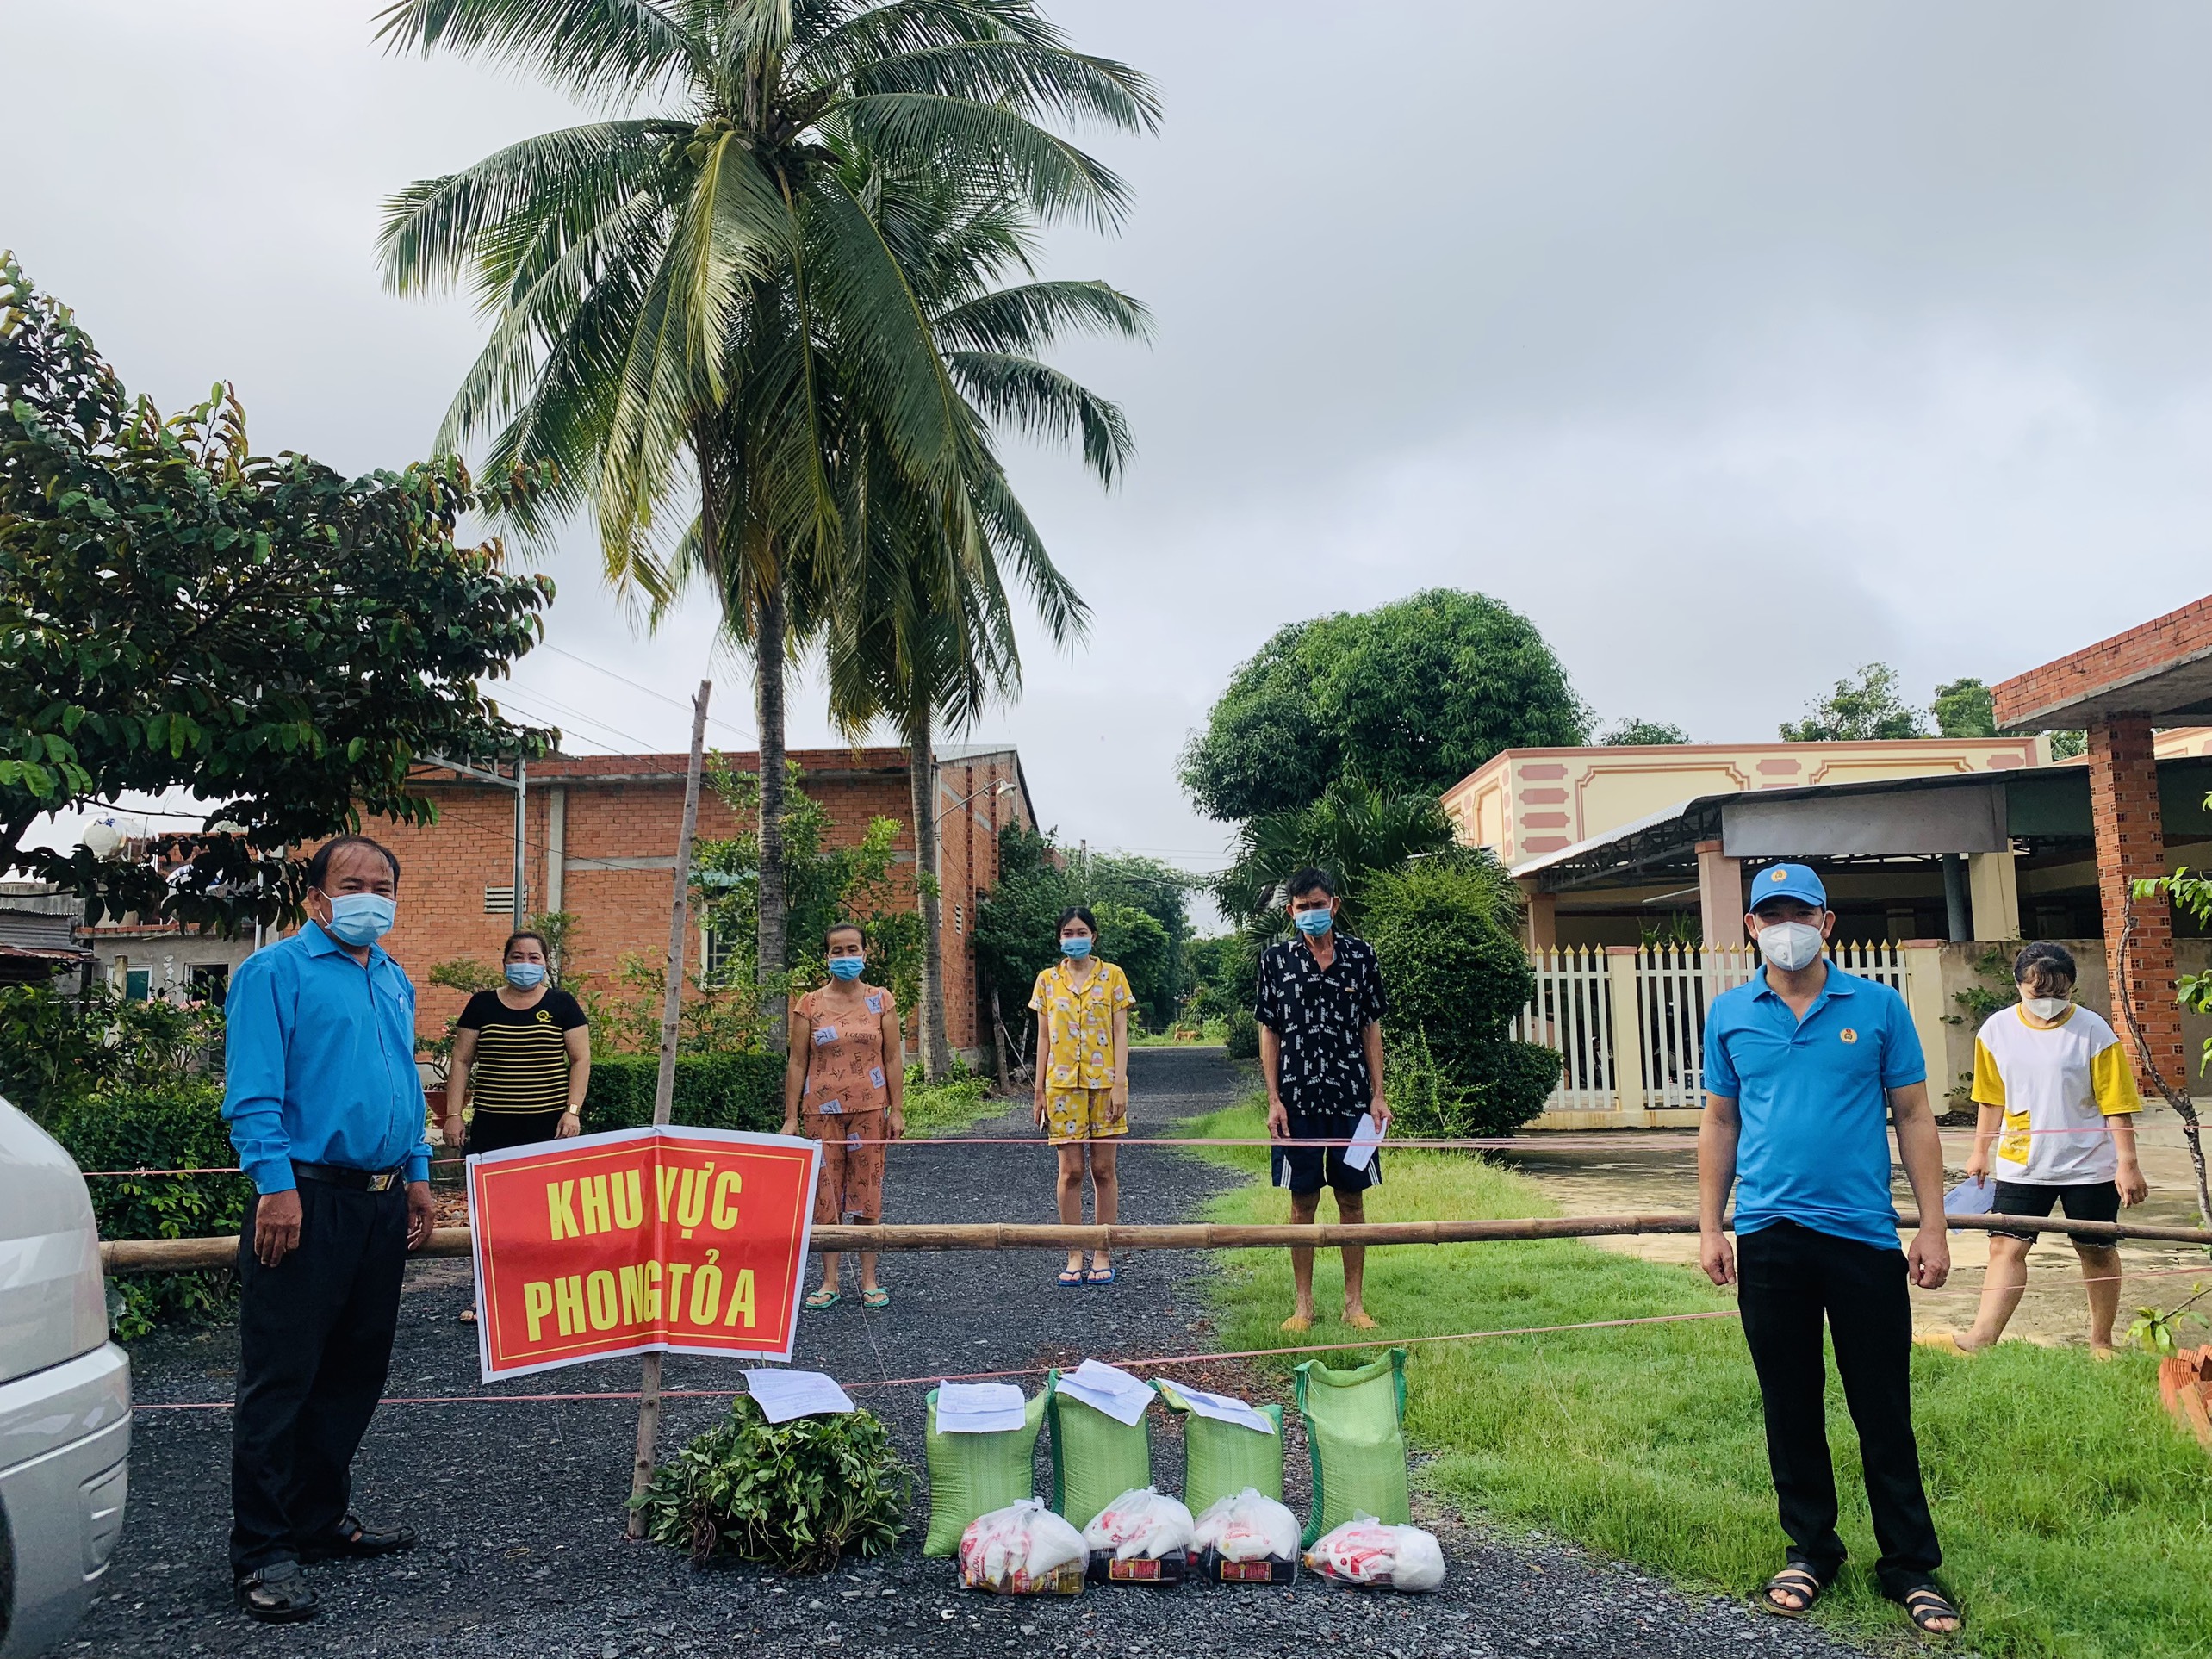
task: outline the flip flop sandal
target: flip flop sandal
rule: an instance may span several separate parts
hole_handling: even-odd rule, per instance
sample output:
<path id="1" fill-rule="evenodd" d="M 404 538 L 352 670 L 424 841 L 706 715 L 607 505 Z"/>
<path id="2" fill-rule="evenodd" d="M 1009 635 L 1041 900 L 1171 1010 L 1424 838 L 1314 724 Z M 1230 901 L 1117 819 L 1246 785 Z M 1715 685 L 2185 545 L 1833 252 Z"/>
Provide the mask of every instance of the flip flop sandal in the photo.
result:
<path id="1" fill-rule="evenodd" d="M 1095 1286 L 1105 1286 L 1115 1283 L 1117 1276 L 1116 1269 L 1111 1265 L 1103 1269 L 1093 1267 L 1084 1277 L 1083 1282 L 1086 1284 Z"/>
<path id="2" fill-rule="evenodd" d="M 1062 1270 L 1057 1277 L 1057 1283 L 1063 1288 L 1082 1288 L 1085 1282 L 1085 1275 L 1081 1269 Z"/>
<path id="3" fill-rule="evenodd" d="M 823 1311 L 838 1305 L 842 1300 L 842 1292 L 817 1290 L 805 1298 L 802 1305 L 805 1309 L 811 1311 Z"/>
<path id="4" fill-rule="evenodd" d="M 1929 1584 L 1908 1589 L 1899 1600 L 1917 1634 L 1925 1640 L 1944 1641 L 1960 1633 L 1964 1626 L 1963 1616 L 1940 1590 Z M 1957 1628 L 1947 1631 L 1935 1628 L 1932 1620 L 1947 1618 L 1957 1621 Z"/>
<path id="5" fill-rule="evenodd" d="M 1768 1580 L 1753 1600 L 1763 1611 L 1778 1617 L 1794 1619 L 1805 1617 L 1817 1603 L 1827 1586 L 1811 1568 L 1793 1563 Z M 1774 1600 L 1774 1594 L 1777 1589 L 1799 1597 L 1801 1605 L 1789 1607 Z"/>
<path id="6" fill-rule="evenodd" d="M 234 1588 L 238 1605 L 255 1620 L 274 1624 L 300 1623 L 316 1618 L 319 1611 L 318 1600 L 295 1562 L 280 1562 L 237 1579 Z"/>
<path id="7" fill-rule="evenodd" d="M 339 1526 L 314 1544 L 301 1549 L 300 1562 L 306 1563 L 339 1559 L 368 1559 L 411 1550 L 418 1541 L 414 1530 L 403 1526 L 382 1532 L 368 1530 L 356 1515 L 348 1514 Z"/>
<path id="8" fill-rule="evenodd" d="M 872 1309 L 882 1309 L 890 1306 L 892 1298 L 888 1290 L 879 1287 L 862 1290 L 861 1302 L 865 1308 Z"/>

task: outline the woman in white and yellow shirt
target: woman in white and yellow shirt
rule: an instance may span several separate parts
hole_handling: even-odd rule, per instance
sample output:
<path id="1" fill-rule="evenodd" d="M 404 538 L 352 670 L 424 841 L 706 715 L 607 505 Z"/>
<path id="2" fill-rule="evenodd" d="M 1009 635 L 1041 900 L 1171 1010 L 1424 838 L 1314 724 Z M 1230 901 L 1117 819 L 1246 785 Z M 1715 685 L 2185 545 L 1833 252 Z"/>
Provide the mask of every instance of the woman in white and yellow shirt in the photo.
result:
<path id="1" fill-rule="evenodd" d="M 1972 1097 L 1979 1107 L 1975 1146 L 1966 1171 L 1978 1182 L 1997 1176 L 1993 1215 L 2046 1217 L 2057 1203 L 2069 1220 L 2116 1221 L 2121 1206 L 2141 1203 L 2147 1190 L 2137 1157 L 2134 1119 L 2141 1104 L 2125 1051 L 2105 1019 L 2071 1001 L 2078 972 L 2073 957 L 2060 944 L 2036 941 L 2020 951 L 2013 966 L 2021 1001 L 1991 1016 L 1977 1035 Z M 2034 1233 L 1991 1233 L 1990 1261 L 1976 1321 L 1957 1346 L 1971 1351 L 1996 1343 L 2022 1298 Z M 2116 1246 L 2075 1239 L 2088 1293 L 2091 1351 L 2109 1357 L 2119 1294 L 2120 1258 Z"/>

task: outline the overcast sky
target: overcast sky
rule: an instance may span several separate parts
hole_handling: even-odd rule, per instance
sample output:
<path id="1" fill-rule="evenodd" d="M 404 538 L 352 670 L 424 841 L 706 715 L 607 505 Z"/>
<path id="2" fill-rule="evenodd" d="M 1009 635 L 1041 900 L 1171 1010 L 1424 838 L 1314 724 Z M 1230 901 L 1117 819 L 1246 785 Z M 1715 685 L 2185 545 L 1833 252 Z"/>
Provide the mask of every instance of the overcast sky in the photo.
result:
<path id="1" fill-rule="evenodd" d="M 1060 458 L 1021 455 L 1016 476 L 1058 558 L 1095 607 L 1091 639 L 1072 657 L 1031 650 L 1026 696 L 972 736 L 1018 743 L 1043 817 L 1070 838 L 1216 866 L 1225 832 L 1192 812 L 1174 780 L 1175 755 L 1235 666 L 1282 623 L 1447 584 L 1491 593 L 1533 618 L 1601 717 L 1673 720 L 1702 740 L 1760 738 L 1861 662 L 1890 661 L 1923 704 L 1938 679 L 2011 674 L 2212 590 L 2207 551 L 2212 439 L 2212 195 L 2207 195 L 2212 10 L 2179 3 L 1515 3 L 1417 0 L 1352 9 L 1296 0 L 1059 0 L 1077 42 L 1153 75 L 1167 105 L 1159 137 L 1102 146 L 1134 184 L 1136 209 L 1121 237 L 1056 236 L 1051 274 L 1109 278 L 1153 308 L 1154 345 L 1085 345 L 1061 359 L 1129 410 L 1140 452 L 1125 487 L 1108 496 Z M 421 455 L 482 330 L 466 302 L 401 302 L 380 292 L 371 252 L 380 202 L 392 190 L 580 115 L 555 97 L 474 64 L 387 58 L 372 45 L 370 6 L 341 0 L 0 0 L 0 93 L 18 159 L 0 174 L 0 242 L 71 304 L 130 384 L 170 408 L 234 380 L 261 449 L 299 448 L 351 471 Z M 748 676 L 714 646 L 703 601 L 647 640 L 604 590 L 581 530 L 546 558 L 562 588 L 548 637 L 564 649 L 678 699 L 711 672 L 724 745 L 751 736 Z M 562 724 L 577 749 L 682 747 L 684 711 L 562 656 L 541 651 L 518 671 L 513 711 Z M 793 742 L 830 739 L 812 686 L 793 696 Z"/>

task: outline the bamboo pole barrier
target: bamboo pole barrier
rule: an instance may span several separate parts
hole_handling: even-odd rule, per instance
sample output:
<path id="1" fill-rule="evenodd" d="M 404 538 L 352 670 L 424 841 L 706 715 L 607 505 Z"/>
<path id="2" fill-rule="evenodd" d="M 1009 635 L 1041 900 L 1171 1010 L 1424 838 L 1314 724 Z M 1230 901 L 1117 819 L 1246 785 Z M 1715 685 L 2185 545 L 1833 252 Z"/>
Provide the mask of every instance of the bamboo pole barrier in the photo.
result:
<path id="1" fill-rule="evenodd" d="M 1011 1250 L 1165 1250 L 1410 1246 L 1635 1235 L 1695 1234 L 1699 1224 L 1693 1215 L 1663 1212 L 1632 1215 L 1296 1226 L 1205 1224 L 1078 1226 L 993 1223 L 816 1226 L 811 1235 L 811 1252 Z M 233 1265 L 239 1244 L 236 1235 L 191 1239 L 102 1241 L 103 1265 L 113 1274 L 182 1271 Z M 2033 1231 L 2103 1241 L 2142 1240 L 2212 1247 L 2212 1230 L 2148 1224 L 1980 1215 L 1948 1218 L 1952 1230 Z M 418 1258 L 466 1257 L 473 1248 L 469 1227 L 437 1228 Z M 1917 1227 L 1917 1215 L 1908 1210 L 1900 1215 L 1901 1227 Z"/>

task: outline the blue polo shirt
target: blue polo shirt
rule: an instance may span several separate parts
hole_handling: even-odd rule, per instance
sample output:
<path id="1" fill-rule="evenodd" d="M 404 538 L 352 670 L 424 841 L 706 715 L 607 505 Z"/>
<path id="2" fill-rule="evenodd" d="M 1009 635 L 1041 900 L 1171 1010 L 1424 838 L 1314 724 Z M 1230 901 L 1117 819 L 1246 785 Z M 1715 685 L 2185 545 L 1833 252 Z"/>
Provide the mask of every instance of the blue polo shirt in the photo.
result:
<path id="1" fill-rule="evenodd" d="M 382 948 L 372 947 L 365 967 L 312 921 L 294 935 L 255 952 L 233 972 L 226 1003 L 226 1093 L 222 1109 L 241 1165 L 264 1195 L 294 1189 L 293 1159 L 382 1172 L 405 1165 L 407 1181 L 426 1180 L 430 1150 L 425 1134 L 426 1102 L 415 1061 L 415 991 L 402 969 Z"/>
<path id="2" fill-rule="evenodd" d="M 1734 1229 L 1741 1236 L 1784 1221 L 1886 1249 L 1898 1248 L 1898 1218 L 1892 1200 L 1886 1092 L 1926 1078 L 1922 1047 L 1902 997 L 1887 985 L 1842 972 L 1830 964 L 1824 987 L 1800 1022 L 1768 984 L 1763 966 L 1751 982 L 1716 997 L 1708 1010 L 1704 1046 L 1704 1089 L 1711 1095 L 1736 1099 L 1741 1118 Z"/>

